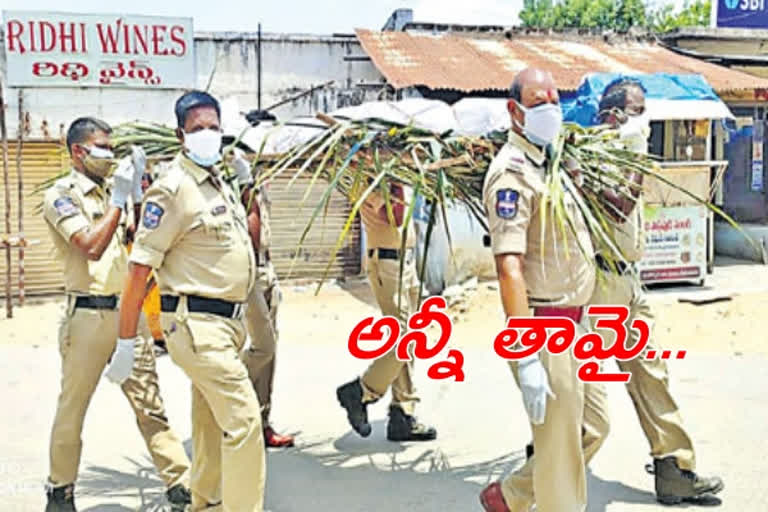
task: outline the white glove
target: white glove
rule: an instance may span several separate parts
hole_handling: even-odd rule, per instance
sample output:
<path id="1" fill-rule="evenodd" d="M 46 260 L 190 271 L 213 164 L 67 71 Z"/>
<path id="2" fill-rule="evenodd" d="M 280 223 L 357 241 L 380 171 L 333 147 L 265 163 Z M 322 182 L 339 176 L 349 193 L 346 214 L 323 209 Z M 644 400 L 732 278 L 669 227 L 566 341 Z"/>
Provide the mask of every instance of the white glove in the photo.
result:
<path id="1" fill-rule="evenodd" d="M 128 196 L 132 194 L 134 178 L 134 169 L 129 157 L 125 157 L 119 161 L 117 168 L 113 175 L 113 181 L 112 194 L 110 200 L 110 204 L 121 209 L 125 207 Z"/>
<path id="2" fill-rule="evenodd" d="M 525 408 L 530 420 L 533 425 L 539 425 L 543 424 L 546 416 L 547 397 L 556 398 L 549 385 L 547 373 L 537 355 L 535 355 L 531 357 L 521 360 L 518 364 L 518 378 L 523 396 L 523 400 Z"/>
<path id="3" fill-rule="evenodd" d="M 139 146 L 131 145 L 131 160 L 134 170 L 134 180 L 132 194 L 132 198 L 134 205 L 140 204 L 143 198 L 143 192 L 141 184 L 142 177 L 146 169 L 147 158 L 143 149 Z"/>
<path id="4" fill-rule="evenodd" d="M 104 375 L 112 382 L 119 385 L 129 378 L 132 372 L 134 363 L 134 351 L 135 345 L 141 340 L 137 337 L 126 339 L 118 338 L 115 351 L 110 362 L 107 367 Z"/>
<path id="5" fill-rule="evenodd" d="M 234 150 L 234 158 L 231 165 L 235 171 L 240 186 L 252 184 L 252 176 L 249 162 L 245 158 L 244 152 L 236 148 Z"/>

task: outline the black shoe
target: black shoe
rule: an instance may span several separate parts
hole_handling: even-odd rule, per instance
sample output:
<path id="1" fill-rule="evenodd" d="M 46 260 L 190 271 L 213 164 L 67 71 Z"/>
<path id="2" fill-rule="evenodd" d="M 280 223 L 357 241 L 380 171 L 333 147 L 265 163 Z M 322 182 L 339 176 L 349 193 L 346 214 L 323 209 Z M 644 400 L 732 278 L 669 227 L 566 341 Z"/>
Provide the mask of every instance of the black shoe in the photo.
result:
<path id="1" fill-rule="evenodd" d="M 357 433 L 363 437 L 368 437 L 371 433 L 371 426 L 368 422 L 367 408 L 366 404 L 362 402 L 363 391 L 359 379 L 357 379 L 338 388 L 336 392 L 337 398 L 341 406 L 346 409 L 348 420 L 351 426 Z"/>
<path id="2" fill-rule="evenodd" d="M 531 458 L 534 454 L 534 447 L 533 442 L 528 443 L 525 448 L 526 460 Z"/>
<path id="3" fill-rule="evenodd" d="M 165 340 L 160 340 L 156 339 L 154 342 L 154 346 L 155 356 L 158 357 L 168 354 L 167 346 Z"/>
<path id="4" fill-rule="evenodd" d="M 436 439 L 437 433 L 435 428 L 421 424 L 414 416 L 408 415 L 398 406 L 390 406 L 389 413 L 389 419 L 387 427 L 387 439 L 390 441 L 402 442 L 403 441 L 430 441 Z"/>
<path id="5" fill-rule="evenodd" d="M 189 490 L 181 484 L 177 484 L 166 491 L 166 497 L 171 506 L 171 512 L 183 512 L 187 506 L 191 504 L 191 495 Z"/>
<path id="6" fill-rule="evenodd" d="M 74 484 L 60 487 L 49 487 L 46 489 L 47 499 L 47 504 L 45 512 L 77 512 L 74 501 Z"/>
<path id="7" fill-rule="evenodd" d="M 658 502 L 668 505 L 680 504 L 684 501 L 695 501 L 703 496 L 719 493 L 725 487 L 720 477 L 701 477 L 692 471 L 680 469 L 675 458 L 670 456 L 662 459 L 654 459 L 653 469 L 648 465 L 645 469 L 655 476 L 655 488 Z"/>

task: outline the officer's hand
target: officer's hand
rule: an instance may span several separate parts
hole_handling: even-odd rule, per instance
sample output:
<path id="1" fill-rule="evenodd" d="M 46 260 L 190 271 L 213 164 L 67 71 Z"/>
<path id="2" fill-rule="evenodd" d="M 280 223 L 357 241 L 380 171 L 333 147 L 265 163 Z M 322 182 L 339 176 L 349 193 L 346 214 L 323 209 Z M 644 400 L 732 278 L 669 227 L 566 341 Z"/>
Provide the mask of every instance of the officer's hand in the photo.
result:
<path id="1" fill-rule="evenodd" d="M 110 204 L 121 209 L 125 207 L 128 196 L 132 194 L 134 181 L 134 176 L 135 172 L 130 157 L 125 157 L 119 161 L 117 168 L 113 175 L 113 181 L 112 194 L 110 200 Z"/>
<path id="2" fill-rule="evenodd" d="M 120 385 L 129 378 L 132 372 L 134 363 L 134 351 L 135 345 L 141 340 L 137 337 L 126 339 L 118 337 L 116 348 L 111 360 L 107 367 L 104 375 L 111 381 L 116 384 Z"/>
<path id="3" fill-rule="evenodd" d="M 245 154 L 240 149 L 236 148 L 234 150 L 234 158 L 231 165 L 235 171 L 240 186 L 252 184 L 252 177 L 250 163 L 245 158 Z"/>
<path id="4" fill-rule="evenodd" d="M 133 145 L 131 148 L 131 162 L 134 170 L 132 196 L 133 204 L 140 204 L 143 197 L 143 192 L 141 184 L 142 177 L 146 169 L 147 159 L 145 152 L 140 146 Z"/>
<path id="5" fill-rule="evenodd" d="M 523 400 L 525 408 L 530 420 L 533 425 L 539 425 L 543 424 L 546 416 L 547 397 L 556 398 L 550 388 L 547 373 L 537 355 L 533 357 L 520 361 L 518 365 L 518 378 L 523 396 Z"/>

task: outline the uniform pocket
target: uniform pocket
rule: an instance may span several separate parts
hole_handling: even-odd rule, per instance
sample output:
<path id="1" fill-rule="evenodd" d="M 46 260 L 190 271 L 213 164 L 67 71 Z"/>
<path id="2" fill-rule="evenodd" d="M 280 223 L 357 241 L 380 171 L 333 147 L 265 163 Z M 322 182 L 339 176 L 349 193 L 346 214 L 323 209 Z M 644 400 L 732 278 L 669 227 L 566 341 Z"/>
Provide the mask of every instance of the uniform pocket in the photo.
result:
<path id="1" fill-rule="evenodd" d="M 228 218 L 205 217 L 197 221 L 190 230 L 188 234 L 190 241 L 199 246 L 208 248 L 213 247 L 219 248 L 233 245 L 235 240 L 235 227 L 232 220 Z"/>

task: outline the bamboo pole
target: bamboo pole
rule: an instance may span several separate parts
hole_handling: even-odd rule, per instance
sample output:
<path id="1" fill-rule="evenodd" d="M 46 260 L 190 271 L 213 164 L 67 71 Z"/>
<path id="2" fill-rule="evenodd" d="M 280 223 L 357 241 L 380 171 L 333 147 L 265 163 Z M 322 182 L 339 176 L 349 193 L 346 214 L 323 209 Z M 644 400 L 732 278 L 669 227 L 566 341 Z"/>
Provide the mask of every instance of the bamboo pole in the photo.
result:
<path id="1" fill-rule="evenodd" d="M 24 131 L 23 106 L 23 89 L 20 88 L 18 92 L 18 132 L 16 156 L 16 167 L 18 186 L 18 236 L 24 241 L 24 219 L 23 215 L 24 209 L 24 192 L 23 187 L 22 156 Z M 18 283 L 19 307 L 23 306 L 25 302 L 25 269 L 24 267 L 25 251 L 23 243 L 18 249 Z"/>
<path id="2" fill-rule="evenodd" d="M 5 115 L 5 103 L 3 97 L 2 85 L 0 82 L 0 137 L 2 141 L 3 167 L 3 175 L 5 202 L 5 226 L 6 234 L 9 238 L 11 234 L 11 208 L 8 169 L 8 145 Z M 6 314 L 7 318 L 12 318 L 13 312 L 11 286 L 11 246 L 4 243 L 6 251 L 6 280 L 5 284 L 6 294 Z"/>

